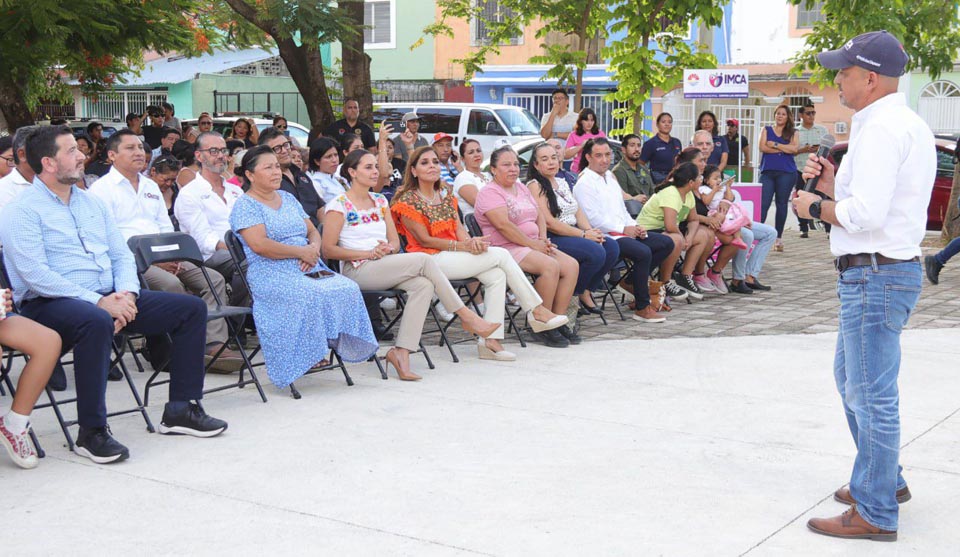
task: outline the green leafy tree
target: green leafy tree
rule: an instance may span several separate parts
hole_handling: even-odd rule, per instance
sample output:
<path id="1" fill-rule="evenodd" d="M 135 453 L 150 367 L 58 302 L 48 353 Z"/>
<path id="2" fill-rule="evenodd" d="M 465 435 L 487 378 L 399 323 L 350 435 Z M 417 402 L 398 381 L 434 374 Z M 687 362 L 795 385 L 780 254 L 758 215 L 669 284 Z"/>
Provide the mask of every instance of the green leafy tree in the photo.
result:
<path id="1" fill-rule="evenodd" d="M 210 49 L 208 32 L 199 27 L 195 18 L 189 15 L 195 3 L 189 0 L 152 0 L 148 2 L 124 0 L 71 0 L 68 7 L 58 0 L 0 0 L 0 109 L 10 130 L 33 123 L 32 109 L 43 99 L 67 100 L 71 97 L 64 78 L 72 76 L 78 80 L 84 93 L 96 93 L 112 87 L 122 74 L 137 68 L 142 61 L 142 51 L 149 50 L 194 53 Z"/>
<path id="2" fill-rule="evenodd" d="M 336 4 L 321 1 L 305 2 L 278 0 L 225 0 L 226 11 L 222 2 L 208 2 L 209 24 L 224 31 L 226 40 L 241 46 L 275 44 L 279 55 L 284 62 L 305 103 L 312 126 L 322 128 L 332 124 L 335 118 L 326 79 L 328 71 L 322 64 L 320 45 L 340 40 L 344 42 L 343 77 L 344 91 L 348 96 L 358 95 L 364 87 L 356 85 L 356 78 L 365 79 L 369 90 L 369 58 L 362 53 L 362 0 L 345 0 Z M 354 40 L 359 34 L 360 56 L 356 55 Z M 357 60 L 366 60 L 365 68 L 356 68 Z M 357 26 L 357 3 L 359 7 L 360 27 Z M 368 92 L 366 106 L 369 111 L 371 97 Z"/>
<path id="3" fill-rule="evenodd" d="M 641 133 L 644 118 L 643 107 L 655 87 L 668 92 L 682 82 L 683 68 L 716 68 L 716 58 L 701 45 L 688 43 L 683 40 L 695 19 L 702 27 L 711 28 L 720 24 L 723 16 L 723 6 L 730 0 L 625 0 L 617 3 L 612 15 L 611 35 L 620 35 L 621 39 L 611 42 L 603 51 L 619 84 L 617 90 L 608 95 L 608 99 L 620 101 L 614 115 L 624 120 L 624 127 L 612 133 Z"/>
<path id="4" fill-rule="evenodd" d="M 795 65 L 791 71 L 795 76 L 810 70 L 812 80 L 824 86 L 831 86 L 836 73 L 820 67 L 816 59 L 818 53 L 839 48 L 849 39 L 862 33 L 884 29 L 900 39 L 910 59 L 907 69 L 926 72 L 932 79 L 937 79 L 942 72 L 951 70 L 960 53 L 960 10 L 955 2 L 940 0 L 915 0 L 908 2 L 901 0 L 825 0 L 821 8 L 822 20 L 815 22 L 811 33 L 807 35 L 805 48 L 792 59 Z M 952 191 L 942 231 L 942 238 L 947 241 L 960 235 L 960 211 L 957 206 L 960 195 L 960 163 L 955 171 Z M 792 4 L 810 8 L 816 3 L 811 0 L 789 0 Z"/>

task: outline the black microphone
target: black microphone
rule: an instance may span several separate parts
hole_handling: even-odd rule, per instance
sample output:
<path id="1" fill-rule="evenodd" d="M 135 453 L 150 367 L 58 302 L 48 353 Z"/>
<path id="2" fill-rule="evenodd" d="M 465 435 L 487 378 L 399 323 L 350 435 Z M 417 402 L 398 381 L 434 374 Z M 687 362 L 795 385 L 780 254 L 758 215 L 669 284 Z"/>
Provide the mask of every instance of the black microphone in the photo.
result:
<path id="1" fill-rule="evenodd" d="M 827 134 L 821 138 L 819 146 L 816 154 L 822 165 L 831 164 L 830 162 L 826 160 L 832 148 L 837 141 L 833 135 Z M 807 192 L 814 193 L 819 179 L 819 175 L 816 175 L 807 180 L 802 189 Z"/>

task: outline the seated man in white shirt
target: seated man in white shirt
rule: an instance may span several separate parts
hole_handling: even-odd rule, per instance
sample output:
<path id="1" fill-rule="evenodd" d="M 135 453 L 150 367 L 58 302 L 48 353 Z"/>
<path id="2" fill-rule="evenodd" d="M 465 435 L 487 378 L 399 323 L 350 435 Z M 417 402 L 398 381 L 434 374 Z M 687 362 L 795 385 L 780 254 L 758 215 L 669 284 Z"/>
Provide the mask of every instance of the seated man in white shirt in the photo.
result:
<path id="1" fill-rule="evenodd" d="M 633 319 L 648 323 L 658 323 L 666 320 L 652 304 L 654 300 L 659 307 L 662 298 L 660 291 L 661 284 L 656 285 L 654 294 L 650 290 L 650 271 L 655 268 L 673 251 L 674 243 L 669 236 L 653 232 L 648 232 L 631 217 L 625 207 L 621 188 L 610 169 L 612 150 L 606 138 L 596 138 L 587 141 L 581 151 L 583 159 L 581 165 L 582 171 L 573 193 L 591 226 L 614 238 L 620 247 L 622 257 L 634 262 L 631 276 L 622 280 L 618 287 L 636 298 Z M 658 299 L 652 300 L 651 293 Z"/>
<path id="2" fill-rule="evenodd" d="M 152 150 L 151 155 L 151 159 L 156 159 L 164 155 L 171 155 L 173 146 L 181 137 L 180 133 L 177 129 L 170 127 L 164 127 L 160 141 L 160 146 Z"/>
<path id="3" fill-rule="evenodd" d="M 37 126 L 26 126 L 17 129 L 12 142 L 12 155 L 16 166 L 9 174 L 0 179 L 0 210 L 17 198 L 20 193 L 31 186 L 35 174 L 27 162 L 25 151 L 26 139 Z"/>
<path id="4" fill-rule="evenodd" d="M 197 139 L 196 158 L 202 168 L 195 178 L 181 189 L 174 205 L 174 212 L 182 231 L 194 238 L 199 246 L 207 266 L 217 271 L 231 283 L 231 305 L 250 306 L 251 300 L 240 276 L 235 276 L 235 266 L 224 242 L 225 233 L 230 229 L 229 217 L 235 203 L 244 193 L 240 187 L 225 181 L 222 176 L 228 164 L 228 149 L 225 138 L 214 132 L 203 132 Z"/>
<path id="5" fill-rule="evenodd" d="M 107 140 L 107 154 L 113 164 L 109 172 L 90 187 L 90 193 L 100 199 L 116 222 L 118 228 L 126 240 L 136 235 L 170 232 L 174 230 L 158 185 L 140 174 L 145 158 L 143 146 L 136 134 L 130 130 L 120 130 Z M 150 289 L 174 293 L 185 293 L 189 291 L 203 298 L 209 308 L 215 307 L 216 301 L 200 269 L 188 262 L 158 264 L 150 267 L 143 275 Z M 207 356 L 215 354 L 227 340 L 227 324 L 221 319 L 209 321 L 206 328 Z M 243 363 L 242 358 L 234 351 L 226 349 L 214 364 L 214 368 L 223 371 L 236 371 Z M 217 271 L 208 270 L 216 291 L 221 300 L 226 300 L 225 281 Z"/>

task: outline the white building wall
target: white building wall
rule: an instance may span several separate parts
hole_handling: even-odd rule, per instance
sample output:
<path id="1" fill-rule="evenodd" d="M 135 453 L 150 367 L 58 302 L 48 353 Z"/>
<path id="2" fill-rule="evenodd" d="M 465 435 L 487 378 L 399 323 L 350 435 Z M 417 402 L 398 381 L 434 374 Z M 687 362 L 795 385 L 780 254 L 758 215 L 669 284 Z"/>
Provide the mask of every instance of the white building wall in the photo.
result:
<path id="1" fill-rule="evenodd" d="M 777 64 L 784 63 L 804 47 L 804 37 L 790 37 L 791 7 L 785 0 L 734 0 L 732 5 L 731 20 L 731 64 Z"/>

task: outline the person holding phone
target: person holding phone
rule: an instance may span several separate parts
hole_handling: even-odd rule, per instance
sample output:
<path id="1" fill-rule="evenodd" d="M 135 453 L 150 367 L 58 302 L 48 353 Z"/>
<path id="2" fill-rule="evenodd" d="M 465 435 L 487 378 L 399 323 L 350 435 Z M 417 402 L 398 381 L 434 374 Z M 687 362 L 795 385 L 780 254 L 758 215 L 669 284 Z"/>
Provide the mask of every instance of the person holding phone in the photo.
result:
<path id="1" fill-rule="evenodd" d="M 357 284 L 327 268 L 320 258 L 320 234 L 295 197 L 280 189 L 283 173 L 277 156 L 270 147 L 263 145 L 248 150 L 241 162 L 241 176 L 247 192 L 236 201 L 230 216 L 230 227 L 240 239 L 248 262 L 247 277 L 253 301 L 253 311 L 269 377 L 277 388 L 285 388 L 316 365 L 324 365 L 330 349 L 335 349 L 346 362 L 364 362 L 376 353 L 378 346 Z"/>
<path id="2" fill-rule="evenodd" d="M 799 190 L 803 188 L 805 181 L 802 177 L 802 170 L 810 153 L 816 153 L 822 138 L 829 133 L 825 127 L 815 123 L 816 110 L 814 104 L 808 100 L 800 110 L 801 125 L 795 129 L 798 137 L 798 150 L 795 159 L 797 169 L 797 175 L 795 189 Z M 800 238 L 808 238 L 808 230 L 813 227 L 815 222 L 811 219 L 799 218 Z M 824 223 L 825 230 L 829 234 L 829 223 Z"/>

